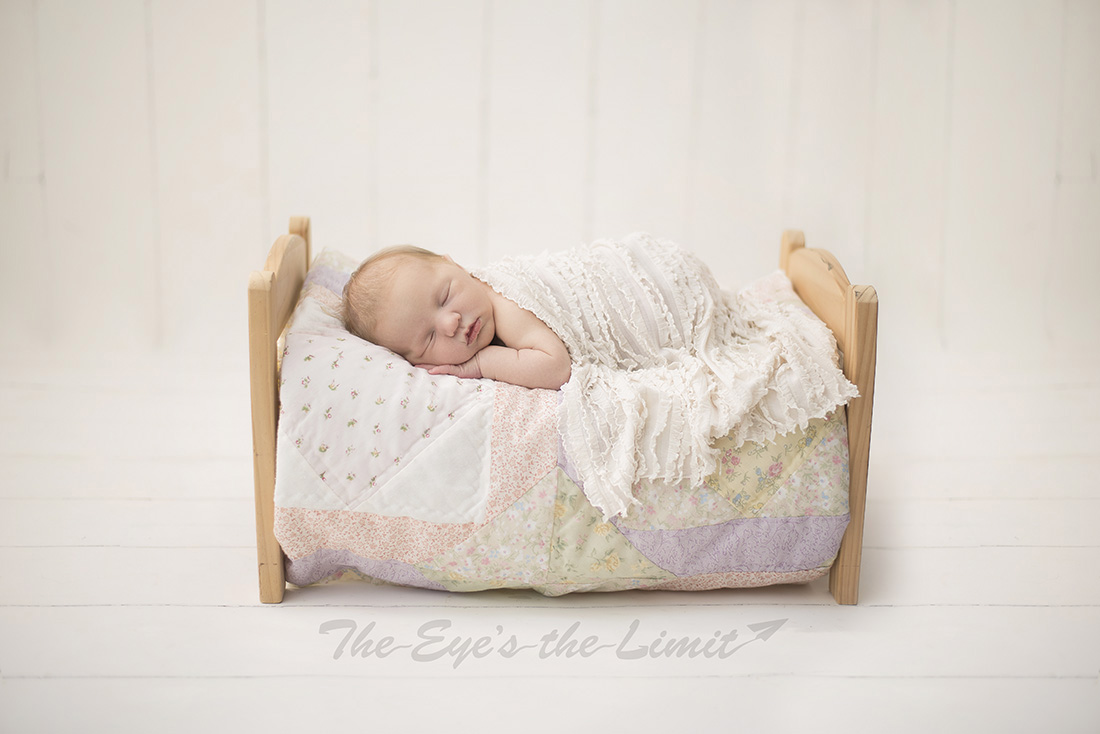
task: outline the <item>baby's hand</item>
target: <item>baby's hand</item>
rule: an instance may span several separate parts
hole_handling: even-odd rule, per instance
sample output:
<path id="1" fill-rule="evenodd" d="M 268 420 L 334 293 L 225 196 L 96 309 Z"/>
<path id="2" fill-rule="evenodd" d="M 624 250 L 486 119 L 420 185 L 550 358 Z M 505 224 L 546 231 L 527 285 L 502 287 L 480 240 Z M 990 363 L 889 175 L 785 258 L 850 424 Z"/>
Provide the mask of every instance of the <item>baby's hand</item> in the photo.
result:
<path id="1" fill-rule="evenodd" d="M 473 358 L 462 364 L 456 365 L 417 365 L 417 366 L 428 370 L 430 374 L 437 375 L 444 374 L 456 376 L 460 378 L 471 378 L 475 379 L 483 377 L 478 359 L 478 354 L 475 354 Z"/>

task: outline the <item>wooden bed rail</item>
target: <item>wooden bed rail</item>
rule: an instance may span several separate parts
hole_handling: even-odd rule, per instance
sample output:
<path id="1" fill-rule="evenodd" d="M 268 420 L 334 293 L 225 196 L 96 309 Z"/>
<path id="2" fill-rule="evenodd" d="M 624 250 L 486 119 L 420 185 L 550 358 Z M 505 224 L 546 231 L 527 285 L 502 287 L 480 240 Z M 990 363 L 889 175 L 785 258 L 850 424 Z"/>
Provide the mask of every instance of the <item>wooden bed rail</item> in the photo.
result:
<path id="1" fill-rule="evenodd" d="M 296 305 L 311 260 L 310 221 L 308 217 L 293 217 L 290 222 L 290 233 L 279 237 L 271 249 L 262 271 L 251 272 L 248 289 L 249 349 L 257 546 L 260 598 L 263 603 L 281 603 L 285 590 L 284 556 L 274 534 L 274 494 L 276 434 L 278 402 L 279 339 Z"/>
<path id="2" fill-rule="evenodd" d="M 858 597 L 876 361 L 878 297 L 874 287 L 851 284 L 836 258 L 829 251 L 806 248 L 802 231 L 789 230 L 783 233 L 779 264 L 791 280 L 797 294 L 831 329 L 843 354 L 843 369 L 846 376 L 859 389 L 860 397 L 853 399 L 847 406 L 849 452 L 849 503 L 850 521 L 830 573 L 829 589 L 839 604 L 857 604 Z"/>

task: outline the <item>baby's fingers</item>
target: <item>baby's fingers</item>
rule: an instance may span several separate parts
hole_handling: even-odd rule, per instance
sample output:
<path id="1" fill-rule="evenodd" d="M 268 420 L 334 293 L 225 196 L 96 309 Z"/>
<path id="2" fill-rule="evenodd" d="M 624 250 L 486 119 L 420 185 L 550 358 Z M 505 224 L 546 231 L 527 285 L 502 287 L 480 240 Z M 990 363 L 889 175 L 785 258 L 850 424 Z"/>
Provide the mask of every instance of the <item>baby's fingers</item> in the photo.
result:
<path id="1" fill-rule="evenodd" d="M 419 368 L 426 369 L 432 375 L 449 375 L 464 378 L 473 376 L 465 365 L 415 365 Z"/>

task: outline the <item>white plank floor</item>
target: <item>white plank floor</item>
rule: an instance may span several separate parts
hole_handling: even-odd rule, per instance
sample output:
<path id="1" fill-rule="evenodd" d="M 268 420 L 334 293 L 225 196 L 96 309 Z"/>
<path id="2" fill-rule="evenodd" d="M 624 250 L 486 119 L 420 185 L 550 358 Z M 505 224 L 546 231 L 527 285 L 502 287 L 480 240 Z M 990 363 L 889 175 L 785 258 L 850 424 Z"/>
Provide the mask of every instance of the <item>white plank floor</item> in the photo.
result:
<path id="1" fill-rule="evenodd" d="M 1019 371 L 992 381 L 975 370 L 924 371 L 918 388 L 880 369 L 860 606 L 835 607 L 823 580 L 808 585 L 692 594 L 640 593 L 578 595 L 554 599 L 518 592 L 454 595 L 351 583 L 290 591 L 281 606 L 260 606 L 256 590 L 247 387 L 244 369 L 219 372 L 160 359 L 137 357 L 82 369 L 48 361 L 0 368 L 0 732 L 126 731 L 201 732 L 373 729 L 392 731 L 614 729 L 649 731 L 717 726 L 722 730 L 1100 732 L 1100 384 L 1079 374 Z M 707 654 L 684 655 L 670 642 L 695 639 Z M 350 625 L 362 644 L 340 648 Z"/>

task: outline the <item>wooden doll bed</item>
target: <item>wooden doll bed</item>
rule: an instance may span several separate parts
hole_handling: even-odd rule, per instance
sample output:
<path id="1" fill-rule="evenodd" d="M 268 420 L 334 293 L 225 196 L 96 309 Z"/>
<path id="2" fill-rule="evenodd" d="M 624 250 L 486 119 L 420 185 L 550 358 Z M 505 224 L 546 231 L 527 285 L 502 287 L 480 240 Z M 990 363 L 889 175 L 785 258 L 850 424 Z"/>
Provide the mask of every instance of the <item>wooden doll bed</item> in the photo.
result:
<path id="1" fill-rule="evenodd" d="M 806 248 L 803 233 L 792 229 L 782 233 L 780 263 L 801 299 L 831 329 L 844 355 L 843 372 L 858 387 L 860 396 L 847 405 L 849 456 L 849 522 L 830 572 L 829 589 L 839 604 L 857 604 L 876 359 L 877 295 L 873 286 L 852 286 L 838 260 L 826 250 Z M 261 603 L 281 603 L 285 589 L 284 555 L 274 535 L 274 506 L 278 401 L 279 339 L 297 303 L 312 258 L 310 220 L 305 216 L 290 219 L 289 233 L 276 238 L 262 270 L 251 273 L 248 290 L 250 370 L 259 587 Z"/>

